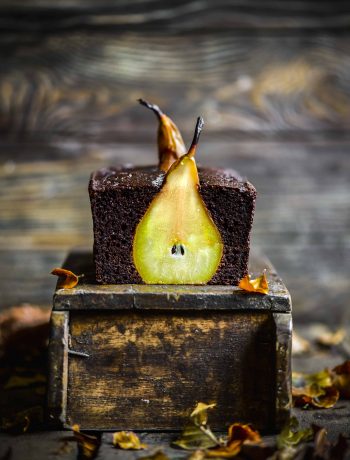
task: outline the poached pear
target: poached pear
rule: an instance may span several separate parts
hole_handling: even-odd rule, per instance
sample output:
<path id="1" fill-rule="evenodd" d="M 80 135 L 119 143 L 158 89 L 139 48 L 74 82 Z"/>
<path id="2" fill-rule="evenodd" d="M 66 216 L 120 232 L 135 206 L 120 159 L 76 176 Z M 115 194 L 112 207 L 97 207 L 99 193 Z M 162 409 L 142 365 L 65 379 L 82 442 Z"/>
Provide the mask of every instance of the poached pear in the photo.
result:
<path id="1" fill-rule="evenodd" d="M 179 130 L 173 121 L 166 115 L 162 112 L 159 106 L 150 103 L 142 99 L 139 99 L 139 103 L 151 110 L 155 113 L 159 121 L 158 134 L 159 169 L 165 172 L 167 172 L 171 166 L 175 161 L 186 153 L 185 145 L 183 139 Z"/>
<path id="2" fill-rule="evenodd" d="M 214 276 L 222 258 L 223 246 L 221 236 L 206 207 L 199 192 L 199 180 L 196 162 L 194 157 L 201 130 L 203 126 L 203 120 L 200 116 L 197 121 L 194 137 L 188 153 L 180 157 L 170 168 L 166 175 L 162 188 L 152 201 L 145 214 L 137 226 L 133 243 L 133 258 L 136 269 L 145 283 L 150 284 L 205 284 Z"/>

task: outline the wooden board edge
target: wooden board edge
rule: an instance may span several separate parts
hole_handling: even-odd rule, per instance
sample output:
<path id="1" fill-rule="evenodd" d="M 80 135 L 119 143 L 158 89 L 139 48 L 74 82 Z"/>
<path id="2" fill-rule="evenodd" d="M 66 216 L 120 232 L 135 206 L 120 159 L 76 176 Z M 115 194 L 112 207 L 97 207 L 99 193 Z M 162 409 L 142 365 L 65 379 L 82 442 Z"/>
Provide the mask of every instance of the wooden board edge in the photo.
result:
<path id="1" fill-rule="evenodd" d="M 48 376 L 47 397 L 46 418 L 50 427 L 55 428 L 61 428 L 66 427 L 66 412 L 67 394 L 68 372 L 68 338 L 69 312 L 64 312 L 52 311 L 50 323 L 50 334 L 48 352 Z"/>
<path id="2" fill-rule="evenodd" d="M 292 315 L 289 313 L 273 313 L 272 315 L 275 326 L 276 342 L 276 401 L 275 424 L 275 429 L 280 430 L 289 419 L 292 405 L 291 390 L 291 358 L 292 336 Z"/>

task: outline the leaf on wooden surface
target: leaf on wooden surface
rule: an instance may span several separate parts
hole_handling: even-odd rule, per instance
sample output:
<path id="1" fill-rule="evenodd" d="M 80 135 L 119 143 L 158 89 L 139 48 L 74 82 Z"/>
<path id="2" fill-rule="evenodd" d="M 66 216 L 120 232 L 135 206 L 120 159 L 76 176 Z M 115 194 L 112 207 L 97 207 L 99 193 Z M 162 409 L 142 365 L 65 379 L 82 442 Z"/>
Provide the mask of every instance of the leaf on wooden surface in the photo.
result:
<path id="1" fill-rule="evenodd" d="M 216 403 L 208 404 L 204 404 L 206 403 L 198 402 L 196 406 L 192 412 L 190 416 L 192 420 L 192 422 L 197 426 L 207 425 L 208 415 L 208 410 L 214 408 L 216 405 Z"/>
<path id="2" fill-rule="evenodd" d="M 240 452 L 242 448 L 243 444 L 257 444 L 261 442 L 261 437 L 259 433 L 253 429 L 251 425 L 238 423 L 235 423 L 229 426 L 228 433 L 228 438 L 226 444 L 217 448 L 211 449 L 207 451 L 207 457 L 211 457 L 230 458 L 237 456 Z"/>
<path id="3" fill-rule="evenodd" d="M 253 279 L 252 280 L 250 275 L 246 275 L 239 283 L 239 288 L 245 291 L 250 292 L 265 294 L 268 294 L 269 290 L 269 288 L 265 269 L 263 273 L 260 277 Z"/>
<path id="4" fill-rule="evenodd" d="M 316 337 L 316 342 L 320 345 L 324 346 L 325 347 L 330 347 L 338 345 L 345 339 L 346 333 L 345 328 L 341 328 L 334 332 L 328 331 L 330 332 L 323 332 L 321 336 Z"/>
<path id="5" fill-rule="evenodd" d="M 139 438 L 135 433 L 127 431 L 122 431 L 118 432 L 113 433 L 113 444 L 114 446 L 124 450 L 141 450 L 147 448 L 147 445 L 142 443 L 141 442 Z"/>
<path id="6" fill-rule="evenodd" d="M 294 447 L 298 445 L 303 442 L 306 442 L 312 439 L 313 435 L 313 430 L 310 428 L 303 429 L 299 429 L 299 422 L 295 417 L 291 417 L 289 421 L 285 426 L 277 438 L 277 447 L 280 449 L 291 447 Z"/>
<path id="7" fill-rule="evenodd" d="M 341 397 L 348 399 L 350 399 L 350 360 L 348 360 L 343 363 L 333 368 L 333 382 L 335 387 L 339 390 Z"/>
<path id="8" fill-rule="evenodd" d="M 339 390 L 334 386 L 333 382 L 332 371 L 325 369 L 319 372 L 311 374 L 293 373 L 292 376 L 292 393 L 294 406 L 305 408 L 305 409 L 314 407 L 317 408 L 330 408 L 335 405 L 339 398 Z"/>
<path id="9" fill-rule="evenodd" d="M 214 403 L 208 404 L 199 402 L 190 414 L 190 422 L 184 429 L 179 439 L 173 442 L 174 445 L 183 449 L 190 450 L 207 449 L 221 444 L 207 424 L 208 418 L 208 410 L 213 408 L 217 405 Z"/>
<path id="10" fill-rule="evenodd" d="M 80 432 L 80 428 L 78 424 L 74 424 L 72 427 L 73 433 L 78 445 L 81 456 L 84 459 L 93 459 L 97 455 L 100 445 L 101 441 L 99 437 L 84 433 Z"/>
<path id="11" fill-rule="evenodd" d="M 208 426 L 203 432 L 203 426 L 202 428 L 192 424 L 186 426 L 178 439 L 171 444 L 186 450 L 190 450 L 207 449 L 218 445 L 218 441 L 213 433 L 214 438 L 208 434 Z"/>
<path id="12" fill-rule="evenodd" d="M 72 289 L 73 288 L 78 284 L 79 278 L 78 276 L 69 270 L 68 270 L 61 268 L 56 268 L 51 271 L 51 274 L 55 275 L 59 277 L 58 286 L 58 288 Z"/>

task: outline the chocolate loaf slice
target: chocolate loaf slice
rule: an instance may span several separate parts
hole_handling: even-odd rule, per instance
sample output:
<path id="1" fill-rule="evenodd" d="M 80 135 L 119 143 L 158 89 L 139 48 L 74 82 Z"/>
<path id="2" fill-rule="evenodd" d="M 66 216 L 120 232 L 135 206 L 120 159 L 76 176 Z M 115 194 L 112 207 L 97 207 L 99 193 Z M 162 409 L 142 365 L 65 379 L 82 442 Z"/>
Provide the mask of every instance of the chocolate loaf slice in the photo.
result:
<path id="1" fill-rule="evenodd" d="M 132 245 L 136 227 L 156 194 L 160 191 L 165 175 L 155 167 L 115 167 L 94 172 L 91 176 L 89 188 L 94 230 L 94 257 L 97 281 L 104 284 L 117 284 L 142 283 L 142 280 L 135 268 L 132 256 Z M 235 285 L 247 274 L 250 243 L 250 235 L 255 207 L 256 191 L 253 185 L 241 179 L 235 171 L 203 168 L 199 168 L 200 193 L 221 235 L 224 246 L 223 255 L 219 268 L 209 284 Z"/>

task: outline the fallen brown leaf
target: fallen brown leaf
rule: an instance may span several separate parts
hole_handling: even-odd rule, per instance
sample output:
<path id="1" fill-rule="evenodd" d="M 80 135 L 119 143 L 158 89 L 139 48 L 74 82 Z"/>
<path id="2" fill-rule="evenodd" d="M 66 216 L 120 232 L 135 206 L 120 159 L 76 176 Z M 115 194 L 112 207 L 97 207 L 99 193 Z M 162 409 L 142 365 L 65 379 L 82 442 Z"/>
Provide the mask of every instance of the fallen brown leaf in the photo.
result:
<path id="1" fill-rule="evenodd" d="M 337 366 L 333 370 L 333 380 L 335 387 L 339 390 L 341 397 L 346 399 L 350 399 L 350 360 L 349 360 Z"/>
<path id="2" fill-rule="evenodd" d="M 225 446 L 221 446 L 217 448 L 211 449 L 207 451 L 207 457 L 212 457 L 231 458 L 237 456 L 240 452 L 242 448 L 243 444 L 256 444 L 261 442 L 261 437 L 259 433 L 253 429 L 250 425 L 238 423 L 235 423 L 229 426 L 228 433 L 228 438 Z"/>
<path id="3" fill-rule="evenodd" d="M 72 289 L 73 288 L 78 284 L 79 278 L 78 276 L 69 270 L 68 270 L 61 268 L 56 268 L 51 271 L 51 274 L 55 275 L 59 277 L 59 279 L 57 287 L 60 288 Z"/>
<path id="4" fill-rule="evenodd" d="M 251 279 L 251 275 L 246 275 L 239 283 L 239 288 L 245 291 L 250 292 L 265 294 L 268 294 L 269 290 L 268 282 L 266 276 L 266 272 L 264 271 L 262 275 L 259 277 L 255 279 Z"/>
<path id="5" fill-rule="evenodd" d="M 120 431 L 122 432 L 117 432 L 113 434 L 113 444 L 114 446 L 124 450 L 141 450 L 147 448 L 147 445 L 142 443 L 136 434 L 132 432 L 124 431 Z"/>
<path id="6" fill-rule="evenodd" d="M 206 425 L 207 423 L 208 417 L 208 413 L 207 415 L 208 410 L 214 408 L 216 405 L 216 403 L 208 404 L 204 404 L 206 403 L 198 402 L 194 410 L 192 412 L 190 416 L 193 422 L 196 426 Z"/>
<path id="7" fill-rule="evenodd" d="M 313 436 L 313 430 L 310 428 L 300 430 L 298 421 L 295 417 L 291 417 L 290 419 L 283 429 L 280 434 L 277 438 L 277 447 L 280 449 L 291 447 L 295 447 L 301 443 L 311 440 Z"/>

